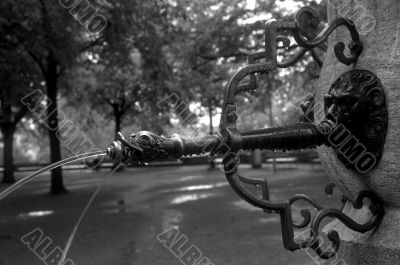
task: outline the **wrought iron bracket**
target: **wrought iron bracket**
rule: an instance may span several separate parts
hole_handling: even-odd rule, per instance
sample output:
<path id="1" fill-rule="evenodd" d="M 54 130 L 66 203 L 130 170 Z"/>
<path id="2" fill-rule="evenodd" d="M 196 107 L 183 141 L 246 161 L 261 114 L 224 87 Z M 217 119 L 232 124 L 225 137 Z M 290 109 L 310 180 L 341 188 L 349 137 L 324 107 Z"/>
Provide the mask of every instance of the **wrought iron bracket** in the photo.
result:
<path id="1" fill-rule="evenodd" d="M 350 52 L 350 56 L 348 58 L 344 53 L 346 45 L 342 42 L 335 44 L 334 49 L 335 54 L 338 60 L 344 64 L 349 65 L 356 62 L 363 49 L 363 47 L 357 30 L 355 25 L 351 20 L 343 18 L 338 18 L 332 22 L 322 30 L 318 32 L 319 28 L 318 26 L 321 20 L 316 12 L 311 7 L 302 7 L 295 15 L 293 22 L 281 22 L 273 21 L 267 22 L 265 30 L 266 40 L 265 51 L 267 55 L 267 60 L 276 60 L 276 41 L 280 41 L 285 37 L 280 36 L 277 40 L 277 33 L 287 31 L 291 33 L 298 45 L 302 48 L 299 53 L 286 63 L 276 64 L 280 67 L 288 67 L 293 65 L 302 57 L 299 55 L 311 50 L 313 58 L 314 58 L 318 64 L 322 64 L 322 62 L 315 53 L 315 48 L 318 48 L 326 52 L 327 48 L 326 43 L 329 36 L 340 26 L 345 26 L 349 32 L 351 37 L 351 41 L 347 46 Z M 289 39 L 282 43 L 288 48 Z"/>
<path id="2" fill-rule="evenodd" d="M 337 58 L 341 63 L 348 65 L 355 64 L 363 48 L 357 29 L 352 21 L 344 18 L 338 18 L 320 31 L 320 24 L 321 20 L 316 12 L 311 7 L 303 7 L 295 14 L 293 22 L 271 21 L 267 22 L 265 26 L 265 55 L 267 61 L 273 61 L 275 66 L 279 68 L 286 68 L 292 66 L 301 60 L 306 53 L 310 52 L 314 61 L 310 63 L 307 68 L 313 77 L 319 77 L 318 70 L 323 65 L 323 60 L 319 58 L 316 49 L 319 49 L 325 52 L 327 51 L 327 39 L 338 27 L 343 26 L 350 32 L 351 42 L 347 45 L 350 55 L 348 58 L 345 54 L 346 45 L 342 42 L 335 44 L 334 51 Z M 296 48 L 300 48 L 296 54 L 286 62 L 277 62 L 277 49 L 292 50 Z M 287 36 L 279 35 L 284 33 L 292 35 L 297 44 L 290 46 L 290 40 Z M 277 42 L 282 43 L 282 46 L 277 46 Z"/>
<path id="3" fill-rule="evenodd" d="M 387 128 L 387 114 L 383 89 L 377 77 L 370 72 L 362 70 L 351 71 L 342 75 L 332 86 L 325 98 L 324 110 L 326 117 L 318 123 L 311 122 L 257 130 L 241 133 L 237 127 L 238 115 L 236 111 L 235 98 L 239 93 L 257 89 L 257 74 L 265 74 L 280 68 L 292 66 L 300 60 L 309 51 L 318 64 L 323 64 L 316 54 L 315 49 L 327 50 L 326 41 L 330 34 L 340 26 L 345 26 L 350 33 L 352 40 L 348 45 L 351 56 L 344 56 L 345 45 L 341 42 L 336 44 L 334 48 L 337 59 L 347 65 L 356 63 L 358 57 L 362 51 L 362 45 L 356 28 L 350 20 L 339 18 L 319 32 L 319 18 L 311 8 L 305 7 L 300 9 L 293 22 L 283 22 L 269 21 L 265 27 L 265 51 L 252 54 L 248 57 L 248 65 L 236 72 L 226 85 L 220 125 L 220 132 L 214 135 L 200 138 L 182 137 L 175 135 L 169 138 L 158 136 L 150 132 L 141 132 L 134 134 L 127 140 L 119 134 L 108 150 L 109 156 L 120 162 L 148 163 L 166 156 L 178 157 L 210 152 L 223 158 L 223 163 L 227 180 L 235 192 L 250 204 L 267 212 L 279 214 L 281 219 L 283 246 L 292 251 L 305 248 L 311 248 L 323 259 L 331 258 L 337 252 L 340 245 L 339 234 L 335 231 L 330 231 L 327 236 L 332 243 L 332 251 L 323 251 L 319 238 L 319 228 L 322 220 L 326 218 L 336 218 L 352 230 L 362 233 L 369 231 L 377 226 L 384 213 L 383 203 L 370 191 L 361 191 L 352 205 L 357 209 L 361 209 L 364 199 L 370 200 L 371 219 L 364 224 L 359 224 L 346 215 L 341 210 L 324 208 L 306 195 L 297 195 L 285 201 L 270 201 L 267 181 L 258 181 L 241 176 L 238 171 L 239 160 L 236 153 L 240 150 L 269 149 L 293 150 L 322 145 L 332 146 L 338 152 L 343 147 L 335 146 L 329 139 L 330 132 L 334 132 L 338 124 L 343 124 L 353 134 L 359 137 L 368 152 L 374 154 L 378 161 L 381 155 Z M 291 33 L 300 48 L 300 52 L 286 62 L 278 62 L 277 49 L 291 49 L 289 38 L 281 35 L 282 31 Z M 300 200 L 307 202 L 317 210 L 316 216 L 311 217 L 311 212 L 306 209 L 300 211 L 304 219 L 299 223 L 293 222 L 291 205 Z M 296 241 L 293 228 L 305 228 L 310 225 L 310 235 L 305 239 Z M 245 187 L 249 185 L 261 186 L 263 196 L 257 196 Z M 332 186 L 326 190 L 332 193 Z M 243 81 L 249 76 L 249 81 Z"/>
<path id="4" fill-rule="evenodd" d="M 340 238 L 338 232 L 334 230 L 329 231 L 327 236 L 333 245 L 329 248 L 323 247 L 321 241 L 321 237 L 319 233 L 321 222 L 326 218 L 332 218 L 337 219 L 350 229 L 362 233 L 370 231 L 378 226 L 384 214 L 384 210 L 383 203 L 370 191 L 363 191 L 359 193 L 353 204 L 354 209 L 361 209 L 364 205 L 363 200 L 367 198 L 370 202 L 369 206 L 372 216 L 366 223 L 360 224 L 354 221 L 340 210 L 336 209 L 328 209 L 323 207 L 309 197 L 303 194 L 295 195 L 286 201 L 272 201 L 266 200 L 255 195 L 246 188 L 243 184 L 243 178 L 236 170 L 235 172 L 227 173 L 226 176 L 230 184 L 243 200 L 256 207 L 260 208 L 269 213 L 276 213 L 280 215 L 283 244 L 286 249 L 293 251 L 301 249 L 309 248 L 313 249 L 318 256 L 323 259 L 330 259 L 336 254 L 340 246 Z M 299 223 L 293 222 L 292 211 L 292 205 L 296 202 L 301 200 L 307 202 L 316 210 L 316 214 L 312 219 L 310 210 L 306 209 L 300 210 L 303 220 Z M 302 229 L 309 227 L 309 236 L 304 239 L 296 239 L 293 228 Z"/>
<path id="5" fill-rule="evenodd" d="M 244 141 L 246 136 L 238 132 L 236 122 L 238 118 L 235 103 L 235 96 L 241 92 L 256 89 L 255 75 L 273 71 L 278 68 L 283 68 L 291 66 L 298 62 L 309 50 L 319 65 L 323 65 L 313 49 L 317 48 L 327 51 L 326 42 L 330 34 L 340 26 L 345 26 L 348 30 L 352 40 L 348 45 L 350 52 L 350 57 L 344 55 L 345 45 L 341 42 L 337 43 L 334 48 L 337 59 L 345 65 L 355 64 L 362 51 L 362 44 L 355 26 L 350 20 L 339 18 L 317 33 L 319 18 L 313 10 L 307 7 L 299 10 L 295 17 L 295 22 L 283 22 L 271 21 L 266 24 L 265 31 L 265 51 L 253 55 L 247 66 L 238 71 L 227 84 L 220 126 L 220 130 L 227 130 L 236 133 L 225 136 L 225 141 L 228 145 L 233 142 L 241 142 L 242 148 L 249 144 Z M 272 201 L 256 196 L 245 187 L 243 178 L 238 172 L 238 164 L 232 165 L 232 160 L 228 157 L 223 160 L 226 178 L 236 193 L 248 203 L 265 211 L 278 213 L 281 218 L 282 236 L 284 247 L 292 251 L 305 248 L 312 248 L 322 259 L 328 259 L 334 256 L 340 245 L 340 239 L 337 231 L 330 231 L 327 236 L 332 243 L 332 250 L 324 252 L 320 245 L 319 234 L 319 227 L 322 220 L 329 217 L 337 219 L 352 230 L 363 233 L 371 230 L 377 226 L 384 213 L 383 203 L 370 191 L 362 191 L 355 200 L 354 207 L 359 210 L 365 198 L 370 199 L 370 208 L 373 215 L 369 221 L 364 224 L 358 224 L 340 210 L 334 209 L 325 209 L 306 195 L 297 195 L 286 201 Z M 351 132 L 364 139 L 368 137 L 367 141 L 361 141 L 367 146 L 367 151 L 372 151 L 378 162 L 381 155 L 387 127 L 387 113 L 385 103 L 385 96 L 379 81 L 373 74 L 367 71 L 352 71 L 341 76 L 333 85 L 326 97 L 325 107 L 326 117 L 322 122 L 313 125 L 325 136 L 321 142 L 316 136 L 314 140 L 315 145 L 324 145 L 332 146 L 328 138 L 329 133 L 335 129 L 339 122 L 346 120 L 345 124 L 352 123 Z M 281 135 L 279 130 L 273 132 L 260 130 L 252 132 L 251 135 L 262 135 L 269 132 L 274 145 L 263 143 L 258 144 L 262 149 L 263 145 L 274 146 L 284 146 L 289 149 L 303 143 L 302 133 L 293 128 L 298 137 L 293 138 Z M 278 34 L 283 32 L 290 32 L 301 50 L 287 62 L 278 62 L 277 50 L 281 48 L 290 49 L 290 40 L 286 37 Z M 303 221 L 299 223 L 293 223 L 291 205 L 300 199 L 309 203 L 317 210 L 317 214 L 312 218 L 309 210 L 302 210 Z M 310 225 L 310 236 L 304 240 L 296 241 L 294 237 L 294 228 L 304 228 Z M 240 84 L 247 75 L 250 75 L 250 83 L 244 85 Z M 261 59 L 264 53 L 265 63 L 254 63 L 254 58 Z M 340 99 L 353 99 L 353 102 L 345 101 L 340 103 Z M 372 123 L 379 119 L 379 123 L 375 127 Z M 311 27 L 314 30 L 307 30 L 304 25 Z M 371 117 L 375 118 L 371 121 L 366 121 Z M 366 136 L 365 132 L 374 132 Z M 306 128 L 304 124 L 300 127 Z M 282 42 L 282 46 L 277 45 Z M 369 105 L 369 109 L 364 108 Z"/>

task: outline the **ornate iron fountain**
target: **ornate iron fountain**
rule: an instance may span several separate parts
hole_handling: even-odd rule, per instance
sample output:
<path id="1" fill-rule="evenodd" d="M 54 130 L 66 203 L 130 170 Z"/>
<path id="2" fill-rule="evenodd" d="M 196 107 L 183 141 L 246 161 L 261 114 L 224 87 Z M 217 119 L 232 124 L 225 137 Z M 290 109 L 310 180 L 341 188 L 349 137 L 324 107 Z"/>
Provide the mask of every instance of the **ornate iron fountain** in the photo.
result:
<path id="1" fill-rule="evenodd" d="M 305 195 L 297 195 L 284 201 L 270 201 L 267 190 L 267 183 L 240 175 L 238 167 L 240 161 L 237 154 L 240 150 L 264 149 L 269 150 L 297 150 L 324 145 L 334 149 L 338 157 L 348 168 L 364 174 L 372 170 L 377 164 L 382 154 L 388 123 L 385 96 L 380 80 L 371 72 L 364 70 L 352 70 L 341 75 L 332 85 L 330 90 L 325 96 L 323 105 L 320 110 L 324 118 L 315 123 L 309 115 L 306 122 L 300 122 L 292 125 L 242 132 L 238 130 L 235 97 L 243 92 L 257 89 L 257 75 L 292 66 L 300 60 L 309 51 L 319 66 L 323 64 L 314 49 L 327 50 L 326 40 L 340 25 L 348 28 L 352 41 L 347 45 L 349 55 L 345 54 L 345 44 L 340 42 L 335 45 L 334 49 L 337 60 L 346 65 L 354 64 L 361 53 L 363 47 L 355 26 L 350 20 L 340 18 L 334 21 L 318 33 L 319 18 L 311 8 L 305 6 L 297 12 L 293 22 L 282 22 L 270 21 L 265 26 L 265 50 L 248 56 L 248 65 L 236 72 L 227 84 L 219 132 L 214 135 L 202 137 L 183 137 L 176 135 L 166 138 L 150 132 L 139 132 L 133 134 L 127 139 L 120 133 L 108 149 L 108 156 L 119 162 L 145 164 L 167 157 L 179 158 L 183 156 L 197 155 L 211 153 L 221 158 L 227 180 L 235 192 L 247 202 L 269 213 L 279 214 L 281 219 L 282 239 L 285 248 L 292 251 L 311 247 L 322 259 L 328 259 L 334 256 L 340 245 L 340 237 L 334 229 L 328 232 L 327 237 L 332 243 L 331 249 L 326 251 L 322 249 L 319 235 L 320 225 L 325 218 L 336 218 L 349 228 L 363 234 L 377 227 L 384 213 L 384 209 L 380 200 L 372 191 L 361 191 L 353 202 L 354 208 L 361 209 L 364 204 L 364 199 L 368 199 L 371 219 L 361 225 L 337 209 L 325 209 L 312 199 Z M 278 62 L 277 48 L 290 48 L 290 38 L 282 33 L 290 33 L 301 50 L 287 62 Z M 293 222 L 291 205 L 300 200 L 307 202 L 316 209 L 317 213 L 312 217 L 311 212 L 305 208 L 301 212 L 303 219 L 300 223 Z M 309 226 L 310 231 L 307 239 L 295 240 L 294 228 L 305 228 Z M 258 196 L 246 188 L 246 184 L 257 185 L 263 188 L 263 196 Z M 336 145 L 342 136 L 351 134 L 353 140 L 344 145 Z M 327 193 L 332 194 L 333 186 L 328 186 Z M 249 82 L 244 83 L 245 77 L 249 77 Z M 318 106 L 314 106 L 314 112 L 318 112 Z M 315 32 L 310 35 L 310 26 Z M 313 104 L 310 99 L 306 105 Z"/>

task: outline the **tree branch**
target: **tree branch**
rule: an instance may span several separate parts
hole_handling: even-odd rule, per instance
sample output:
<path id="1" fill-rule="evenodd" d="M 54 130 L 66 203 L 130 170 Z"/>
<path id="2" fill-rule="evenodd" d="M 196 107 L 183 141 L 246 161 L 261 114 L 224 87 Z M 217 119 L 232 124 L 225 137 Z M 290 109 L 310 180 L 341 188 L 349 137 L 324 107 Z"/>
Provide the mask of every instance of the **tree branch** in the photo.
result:
<path id="1" fill-rule="evenodd" d="M 222 58 L 228 58 L 232 57 L 247 56 L 248 54 L 249 53 L 241 52 L 234 52 L 232 53 L 227 54 L 213 55 L 206 55 L 198 54 L 197 56 L 206 60 L 211 60 L 209 61 L 216 60 Z"/>
<path id="2" fill-rule="evenodd" d="M 30 50 L 27 50 L 28 53 L 31 57 L 36 63 L 42 72 L 43 76 L 46 76 L 47 72 L 44 66 L 42 61 Z"/>
<path id="3" fill-rule="evenodd" d="M 129 109 L 131 106 L 131 104 L 123 104 L 125 105 L 121 107 L 121 111 L 122 115 L 126 113 Z"/>
<path id="4" fill-rule="evenodd" d="M 227 58 L 243 56 L 247 56 L 250 54 L 246 52 L 234 52 L 229 54 L 213 55 L 207 55 L 197 54 L 197 56 L 205 60 L 207 60 L 206 61 L 193 66 L 192 69 L 195 70 L 213 61 L 217 60 L 221 58 Z"/>
<path id="5" fill-rule="evenodd" d="M 110 105 L 110 106 L 114 108 L 114 103 L 108 98 L 104 98 L 105 102 Z"/>
<path id="6" fill-rule="evenodd" d="M 86 45 L 79 50 L 80 52 L 81 53 L 82 53 L 90 49 L 91 48 L 101 44 L 101 41 L 105 39 L 101 36 L 100 37 Z"/>
<path id="7" fill-rule="evenodd" d="M 65 69 L 60 66 L 58 67 L 59 69 L 57 71 L 57 77 L 60 77 L 63 73 L 65 70 Z"/>

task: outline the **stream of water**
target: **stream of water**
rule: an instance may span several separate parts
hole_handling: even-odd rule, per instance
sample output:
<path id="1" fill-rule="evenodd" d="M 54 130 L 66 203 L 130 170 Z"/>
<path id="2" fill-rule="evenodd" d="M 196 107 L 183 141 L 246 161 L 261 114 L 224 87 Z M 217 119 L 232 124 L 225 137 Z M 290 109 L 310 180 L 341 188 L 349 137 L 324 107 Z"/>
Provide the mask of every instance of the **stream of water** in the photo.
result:
<path id="1" fill-rule="evenodd" d="M 86 215 L 94 200 L 101 190 L 105 184 L 108 179 L 124 165 L 120 164 L 114 168 L 104 179 L 98 186 L 97 188 L 90 198 L 78 219 L 66 243 L 60 262 L 58 263 L 59 265 L 64 264 L 71 246 L 79 228 L 83 219 Z"/>
<path id="2" fill-rule="evenodd" d="M 13 192 L 22 186 L 32 181 L 45 172 L 64 165 L 82 160 L 88 158 L 103 156 L 107 155 L 107 151 L 95 151 L 97 152 L 93 152 L 74 156 L 55 163 L 43 168 L 28 176 L 22 179 L 5 190 L 0 193 L 0 201 L 2 200 L 11 193 Z"/>

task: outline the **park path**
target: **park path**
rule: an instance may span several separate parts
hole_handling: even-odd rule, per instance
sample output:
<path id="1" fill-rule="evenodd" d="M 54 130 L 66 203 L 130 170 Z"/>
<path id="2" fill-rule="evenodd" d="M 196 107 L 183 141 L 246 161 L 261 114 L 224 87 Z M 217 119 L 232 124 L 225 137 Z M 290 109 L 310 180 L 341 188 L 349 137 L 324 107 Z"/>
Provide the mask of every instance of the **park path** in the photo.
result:
<path id="1" fill-rule="evenodd" d="M 268 215 L 240 200 L 227 184 L 223 174 L 220 170 L 208 171 L 205 165 L 190 167 L 164 167 L 129 169 L 117 173 L 110 177 L 83 221 L 68 256 L 77 265 L 109 265 L 181 264 L 178 258 L 157 240 L 157 235 L 171 228 L 179 229 L 179 233 L 188 238 L 182 249 L 195 245 L 214 265 L 261 265 L 295 265 L 316 264 L 303 252 L 292 253 L 283 249 L 278 215 Z M 48 188 L 48 175 L 22 188 L 0 203 L 0 264 L 18 265 L 29 264 L 46 264 L 20 241 L 21 237 L 39 227 L 47 237 L 52 238 L 52 247 L 63 247 L 81 211 L 93 192 L 108 172 L 79 171 L 81 172 L 66 172 L 65 179 L 70 194 L 57 197 L 46 195 Z M 319 166 L 301 165 L 280 166 L 278 173 L 272 174 L 269 169 L 253 170 L 247 167 L 242 168 L 244 175 L 259 178 L 268 177 L 272 199 L 285 199 L 297 193 L 305 193 L 313 197 L 326 206 L 338 206 L 340 194 L 328 199 L 324 194 L 324 187 L 330 182 Z"/>

